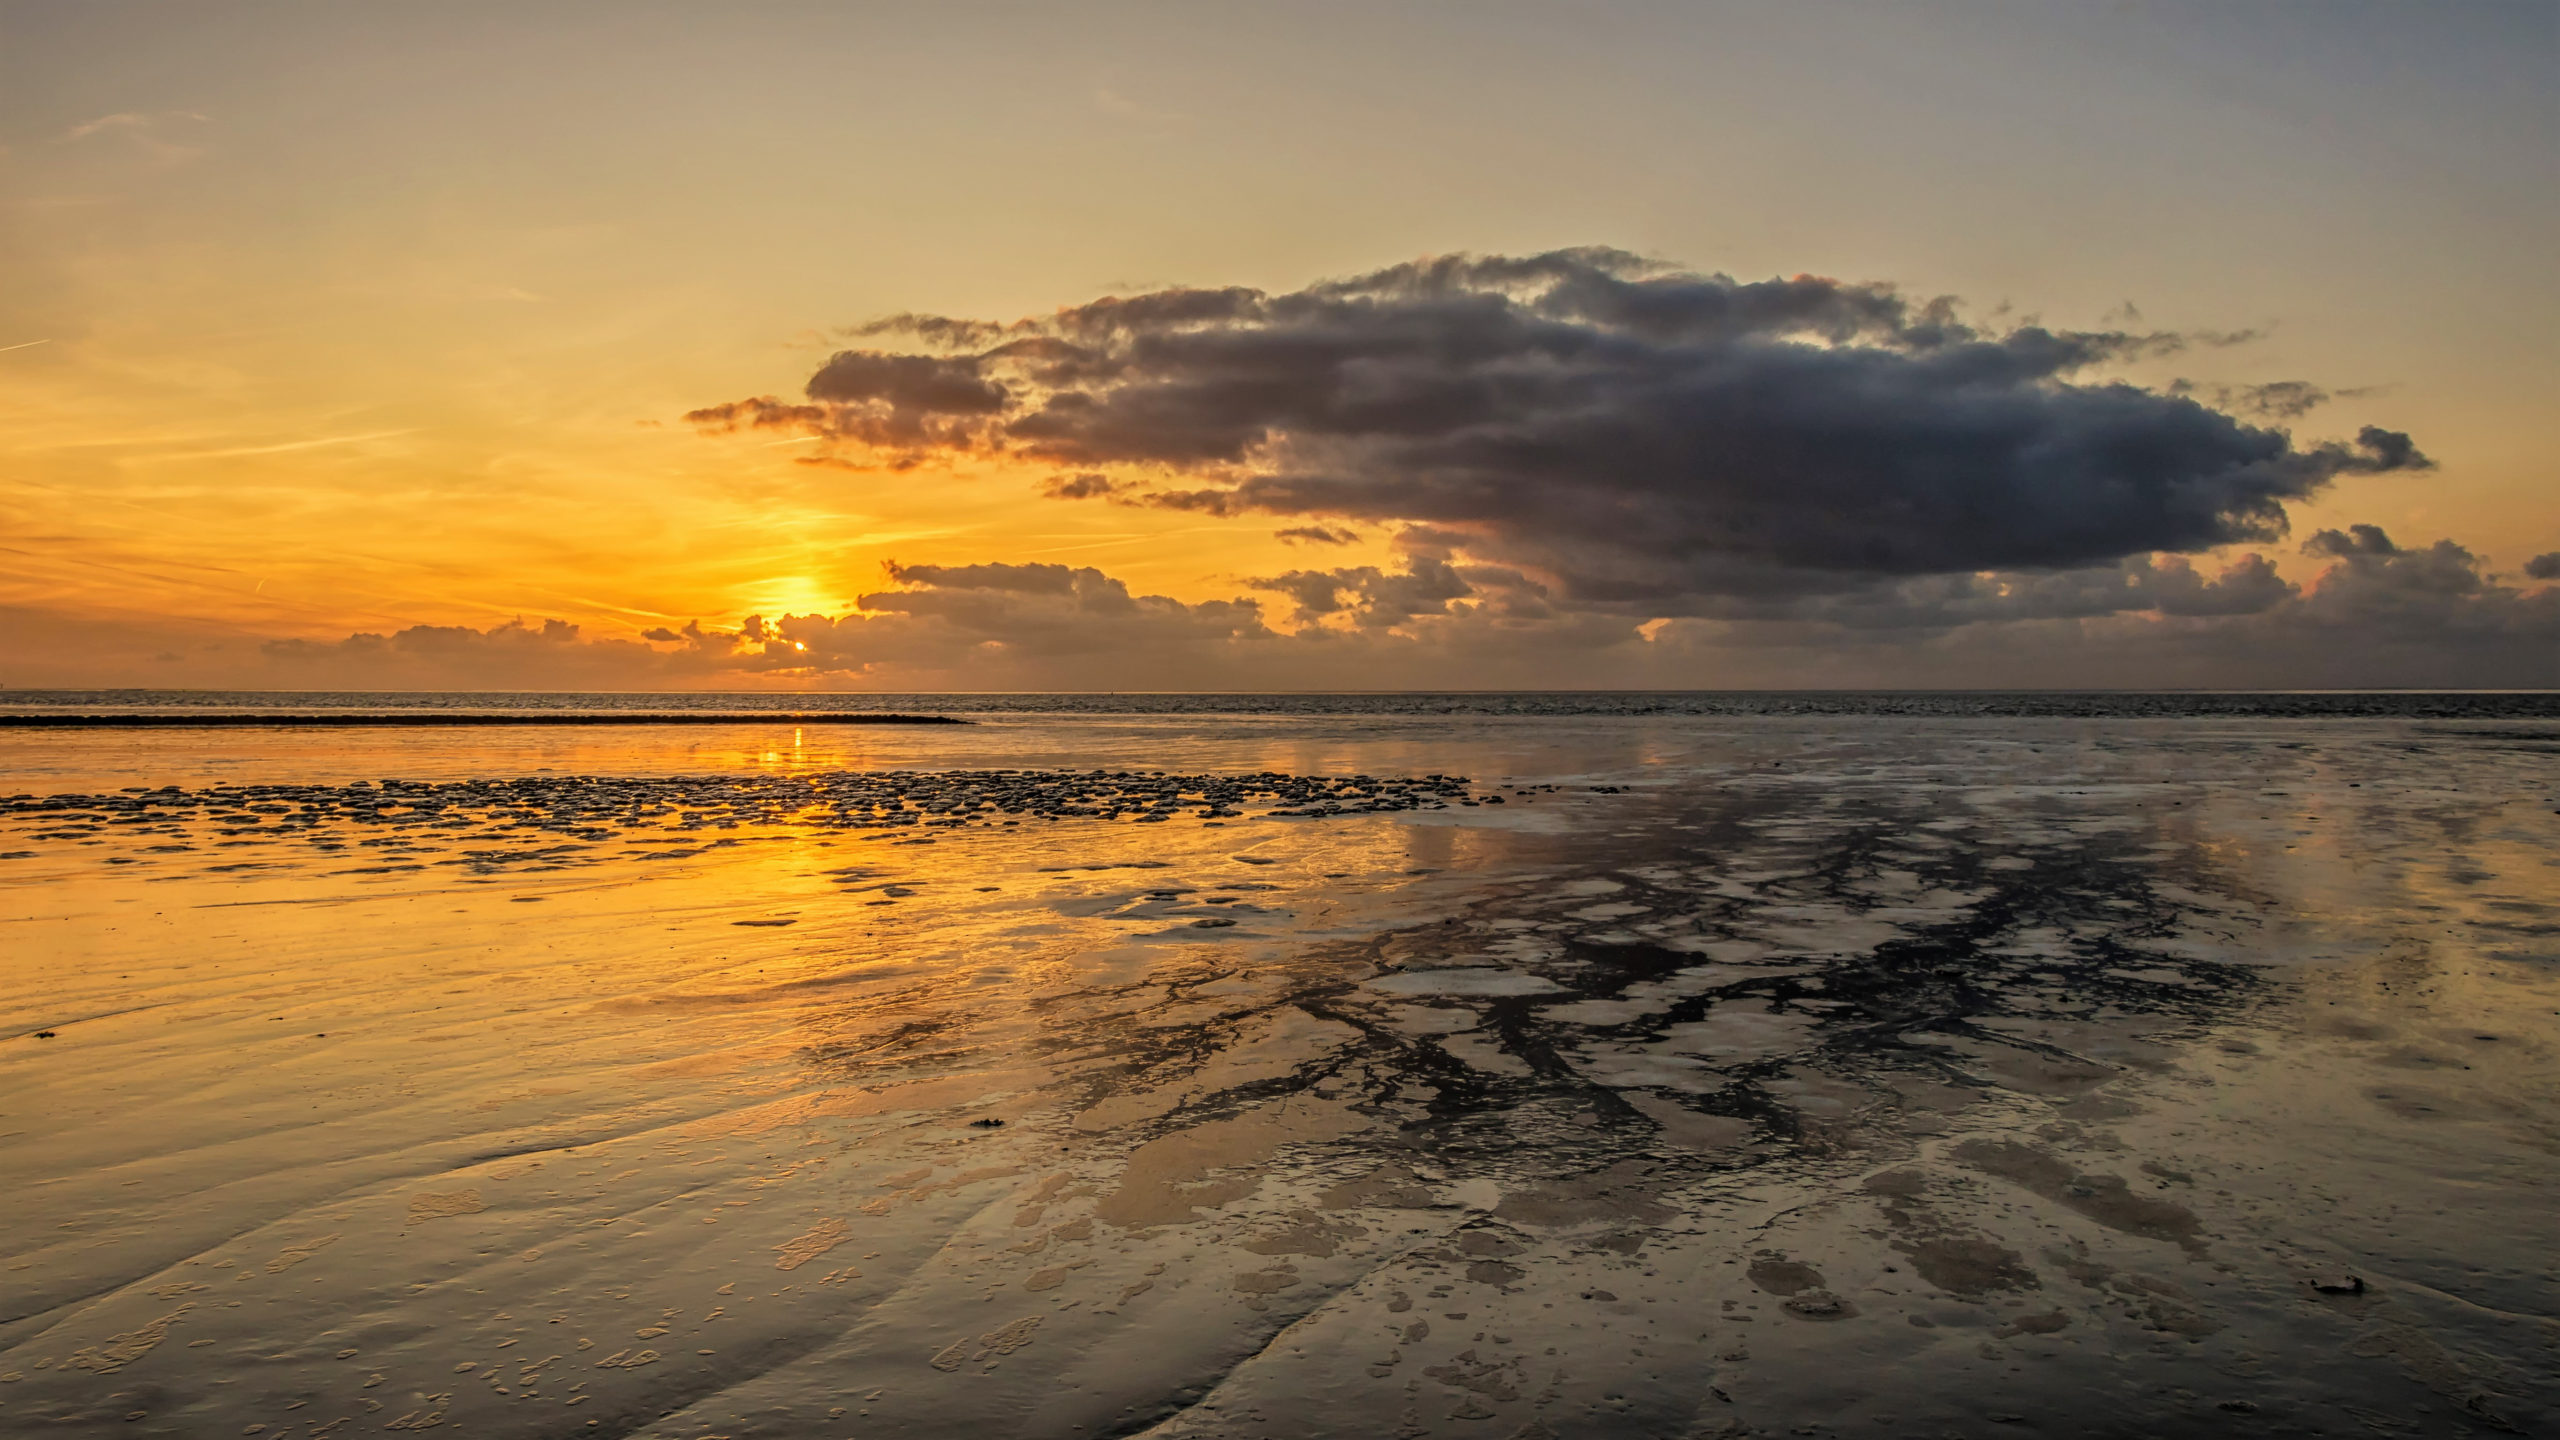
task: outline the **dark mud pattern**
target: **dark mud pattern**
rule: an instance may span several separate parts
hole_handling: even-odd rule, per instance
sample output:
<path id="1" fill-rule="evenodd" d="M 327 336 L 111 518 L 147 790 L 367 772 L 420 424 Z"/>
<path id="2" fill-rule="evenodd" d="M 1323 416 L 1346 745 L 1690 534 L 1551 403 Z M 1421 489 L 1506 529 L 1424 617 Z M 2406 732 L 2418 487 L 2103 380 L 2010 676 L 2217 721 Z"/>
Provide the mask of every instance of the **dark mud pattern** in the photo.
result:
<path id="1" fill-rule="evenodd" d="M 682 859 L 710 844 L 739 843 L 722 832 L 780 827 L 806 831 L 935 831 L 1062 821 L 1160 823 L 1177 819 L 1324 818 L 1503 803 L 1496 797 L 1471 795 L 1466 777 L 1297 776 L 1272 773 L 1239 776 L 998 770 L 845 772 L 800 776 L 549 777 L 431 782 L 135 787 L 113 795 L 15 795 L 0 799 L 0 828 L 34 841 L 87 845 L 152 836 L 162 842 L 110 858 L 112 864 L 153 863 L 147 858 L 291 841 L 323 854 L 373 850 L 385 864 L 334 872 L 361 875 L 447 864 L 479 873 L 546 870 L 615 859 Z M 660 847 L 605 853 L 594 848 L 613 839 Z M 261 867 L 269 862 L 235 860 L 206 868 L 214 872 Z M 9 850 L 5 858 L 28 859 L 40 851 Z"/>
<path id="2" fill-rule="evenodd" d="M 1578 1001 L 1622 1001 L 1633 988 L 1713 966 L 1701 951 L 1619 934 L 1514 894 L 1479 913 L 1320 952 L 1297 967 L 1327 977 L 1261 1004 L 1159 1030 L 1138 1017 L 1049 1043 L 1047 1054 L 1117 1071 L 1083 1092 L 1087 1105 L 1189 1073 L 1226 1048 L 1247 1023 L 1289 1009 L 1351 1027 L 1360 1037 L 1295 1073 L 1197 1099 L 1159 1122 L 1159 1130 L 1347 1081 L 1360 1091 L 1359 1109 L 1396 1120 L 1398 1149 L 1450 1171 L 1512 1181 L 1641 1161 L 1658 1180 L 1813 1160 L 1856 1147 L 1852 1132 L 1896 1130 L 1986 1097 L 2075 1095 L 2140 1068 L 1991 1024 L 2101 1011 L 2134 1018 L 2155 1045 L 2193 1039 L 2242 1015 L 2262 997 L 2266 977 L 2250 967 L 2146 952 L 2142 943 L 2215 921 L 2190 902 L 2161 899 L 2154 882 L 2216 883 L 2198 870 L 2165 875 L 2116 862 L 2140 837 L 2048 850 L 2030 870 L 1984 871 L 1978 854 L 1898 858 L 1927 885 L 1979 893 L 1965 914 L 1872 946 L 1788 954 L 1785 965 L 1698 985 L 1623 1023 L 1558 1020 L 1550 1012 Z M 1871 820 L 1797 856 L 1798 873 L 1744 896 L 1718 896 L 1617 868 L 1577 877 L 1616 885 L 1607 898 L 1674 920 L 1677 943 L 1747 941 L 1762 910 L 1831 903 L 1853 918 L 1880 907 L 1856 882 L 1876 871 L 1883 837 L 1904 832 L 1904 822 Z M 1340 975 L 1432 974 L 1492 937 L 1496 920 L 1560 929 L 1556 956 L 1503 964 L 1502 974 L 1535 976 L 1551 987 L 1525 997 L 1416 998 L 1406 1003 L 1463 1014 L 1520 1073 L 1500 1074 L 1453 1058 L 1438 1039 L 1408 1034 L 1383 1018 L 1376 990 Z M 1746 1002 L 1804 1023 L 1803 1035 L 1768 1054 L 1720 1062 L 1687 1087 L 1609 1085 L 1591 1078 L 1585 1052 L 1596 1045 L 1676 1045 L 1679 1029 Z M 2112 1191 L 2083 1198 L 2083 1176 L 2001 1152 L 1977 1165 L 2140 1233 L 2191 1244 L 2193 1221 Z M 1737 1122 L 1753 1145 L 1702 1156 L 1665 1142 L 1665 1121 L 1629 1101 L 1646 1095 L 1704 1117 Z M 1864 1092 L 1852 1115 L 1811 1113 L 1770 1086 L 1804 1071 L 1831 1077 Z M 1637 840 L 1647 871 L 1720 852 L 1732 837 L 1718 830 L 1697 838 Z M 2071 929 L 2069 947 L 2052 955 L 1999 954 L 2000 942 L 2041 926 Z M 1168 1008 L 1230 972 L 1207 967 L 1168 986 Z M 1926 1041 L 1955 1036 L 2008 1063 L 1992 1069 Z"/>

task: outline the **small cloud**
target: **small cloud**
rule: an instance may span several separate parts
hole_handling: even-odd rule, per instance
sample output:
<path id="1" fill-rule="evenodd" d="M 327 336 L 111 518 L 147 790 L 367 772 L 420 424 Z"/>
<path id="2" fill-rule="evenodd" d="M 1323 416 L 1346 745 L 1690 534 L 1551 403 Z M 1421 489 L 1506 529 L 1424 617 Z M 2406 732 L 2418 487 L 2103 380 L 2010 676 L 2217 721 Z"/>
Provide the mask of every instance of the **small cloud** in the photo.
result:
<path id="1" fill-rule="evenodd" d="M 1185 118 L 1177 113 L 1156 108 L 1128 98 L 1109 86 L 1098 86 L 1093 96 L 1095 107 L 1104 113 L 1131 120 L 1144 121 L 1170 121 Z"/>
<path id="2" fill-rule="evenodd" d="M 70 144 L 102 136 L 123 136 L 160 164 L 176 164 L 203 154 L 202 147 L 180 144 L 168 138 L 168 132 L 194 124 L 208 123 L 208 116 L 192 111 L 164 112 L 119 112 L 101 116 L 74 126 L 57 139 L 57 143 Z"/>
<path id="3" fill-rule="evenodd" d="M 2236 407 L 2260 414 L 2283 418 L 2296 418 L 2327 402 L 2330 393 L 2305 381 L 2279 381 L 2242 388 L 2232 401 Z"/>
<path id="4" fill-rule="evenodd" d="M 2297 419 L 2333 399 L 2362 397 L 2374 393 L 2374 386 L 2332 391 L 2306 381 L 2289 380 L 2237 386 L 2177 379 L 2168 388 L 2173 395 L 2205 398 L 2209 403 L 2226 410 L 2280 419 Z"/>
<path id="5" fill-rule="evenodd" d="M 2399 548 L 2381 527 L 2368 524 L 2354 524 L 2345 533 L 2332 529 L 2323 529 L 2311 536 L 2302 546 L 2304 552 L 2315 557 L 2345 559 L 2360 557 L 2389 557 L 2400 553 Z"/>
<path id="6" fill-rule="evenodd" d="M 1103 474 L 1089 472 L 1051 477 L 1043 483 L 1043 495 L 1053 499 L 1078 500 L 1108 496 L 1121 487 Z"/>
<path id="7" fill-rule="evenodd" d="M 1276 538 L 1288 543 L 1307 543 L 1329 545 L 1346 545 L 1354 543 L 1360 538 L 1357 532 L 1347 528 L 1331 528 L 1318 525 L 1285 528 L 1274 532 Z"/>
<path id="8" fill-rule="evenodd" d="M 75 141 L 103 133 L 146 128 L 150 124 L 149 117 L 137 112 L 122 112 L 103 116 L 77 125 L 58 138 L 63 142 Z"/>
<path id="9" fill-rule="evenodd" d="M 2526 561 L 2525 573 L 2529 578 L 2537 580 L 2560 580 L 2560 550 L 2537 555 Z"/>
<path id="10" fill-rule="evenodd" d="M 270 455 L 393 439 L 416 433 L 414 429 L 400 429 L 325 437 L 273 444 L 171 454 L 158 458 L 174 460 L 229 458 Z"/>
<path id="11" fill-rule="evenodd" d="M 1182 491 L 1161 491 L 1144 494 L 1129 502 L 1165 509 L 1225 517 L 1237 515 L 1250 508 L 1249 503 L 1239 500 L 1233 491 L 1210 489 Z"/>

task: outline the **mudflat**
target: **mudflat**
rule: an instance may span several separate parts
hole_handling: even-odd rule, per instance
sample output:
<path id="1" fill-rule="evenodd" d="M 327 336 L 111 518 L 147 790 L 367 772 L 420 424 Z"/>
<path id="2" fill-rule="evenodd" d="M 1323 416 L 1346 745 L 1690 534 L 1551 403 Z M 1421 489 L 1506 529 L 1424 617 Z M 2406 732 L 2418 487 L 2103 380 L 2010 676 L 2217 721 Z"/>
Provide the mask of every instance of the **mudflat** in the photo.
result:
<path id="1" fill-rule="evenodd" d="M 2550 1262 L 2560 1156 L 2560 725 L 2532 719 L 1325 715 L 1201 723 L 1178 716 L 989 716 L 966 728 L 795 734 L 788 718 L 683 732 L 365 734 L 316 756 L 309 736 L 19 734 L 0 808 L 0 1154 L 0 1430 L 59 1435 L 916 1436 L 2450 1435 L 2547 1432 L 2560 1418 L 2560 1286 Z"/>

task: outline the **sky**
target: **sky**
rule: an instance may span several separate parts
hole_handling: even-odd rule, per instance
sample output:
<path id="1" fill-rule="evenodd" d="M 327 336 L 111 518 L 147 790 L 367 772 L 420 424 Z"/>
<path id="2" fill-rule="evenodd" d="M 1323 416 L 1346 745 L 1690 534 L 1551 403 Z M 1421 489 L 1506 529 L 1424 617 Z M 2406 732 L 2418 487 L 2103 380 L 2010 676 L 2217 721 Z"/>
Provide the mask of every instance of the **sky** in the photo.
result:
<path id="1" fill-rule="evenodd" d="M 2263 3 L 815 5 L 0 2 L 0 687 L 1148 689 L 2560 686 L 2560 405 L 2560 5 Z"/>

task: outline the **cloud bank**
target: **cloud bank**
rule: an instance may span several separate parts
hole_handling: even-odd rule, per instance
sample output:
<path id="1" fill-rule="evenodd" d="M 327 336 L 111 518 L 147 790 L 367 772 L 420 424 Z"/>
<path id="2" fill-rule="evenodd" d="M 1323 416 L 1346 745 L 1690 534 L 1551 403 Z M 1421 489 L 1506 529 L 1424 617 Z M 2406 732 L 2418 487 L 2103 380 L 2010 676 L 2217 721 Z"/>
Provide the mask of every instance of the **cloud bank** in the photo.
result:
<path id="1" fill-rule="evenodd" d="M 2207 574 L 2177 555 L 2144 556 L 2070 570 L 1913 577 L 1820 597 L 1728 597 L 1714 614 L 1643 618 L 1575 604 L 1526 572 L 1419 554 L 1399 565 L 1296 569 L 1246 580 L 1235 597 L 1195 602 L 1141 594 L 1097 568 L 1005 563 L 890 566 L 886 585 L 844 613 L 750 617 L 737 626 L 654 627 L 640 639 L 592 638 L 565 621 L 514 621 L 484 629 L 446 625 L 266 644 L 245 671 L 236 645 L 221 676 L 178 665 L 164 679 L 290 687 L 711 688 L 973 689 L 996 690 L 1949 687 L 2220 688 L 2560 686 L 2560 582 L 2497 575 L 2452 541 L 2404 547 L 2374 526 L 2316 532 L 2299 550 L 2317 571 L 2298 583 L 2256 553 Z"/>

